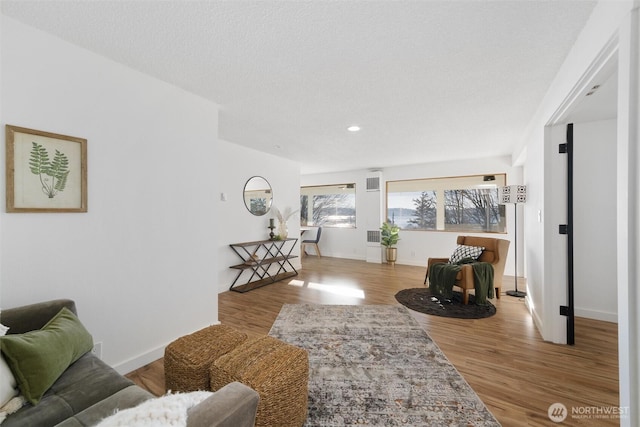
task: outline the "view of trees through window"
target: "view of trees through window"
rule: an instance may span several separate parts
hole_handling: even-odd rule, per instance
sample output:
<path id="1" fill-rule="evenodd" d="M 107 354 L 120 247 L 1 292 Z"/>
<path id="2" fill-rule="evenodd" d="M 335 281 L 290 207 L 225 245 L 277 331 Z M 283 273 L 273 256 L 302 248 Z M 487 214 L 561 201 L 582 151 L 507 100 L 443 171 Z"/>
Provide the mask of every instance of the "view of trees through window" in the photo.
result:
<path id="1" fill-rule="evenodd" d="M 496 175 L 484 175 L 399 181 L 387 181 L 387 220 L 406 230 L 430 230 L 484 232 L 506 232 L 505 207 L 498 204 L 498 188 L 505 185 L 506 177 L 503 173 Z"/>
<path id="2" fill-rule="evenodd" d="M 355 183 L 320 186 L 302 187 L 301 192 L 300 201 L 301 225 L 306 226 L 341 227 L 344 228 L 355 228 L 356 224 L 355 193 Z"/>
<path id="3" fill-rule="evenodd" d="M 251 212 L 257 215 L 264 215 L 267 211 L 266 198 L 251 198 L 250 201 L 250 212 Z"/>

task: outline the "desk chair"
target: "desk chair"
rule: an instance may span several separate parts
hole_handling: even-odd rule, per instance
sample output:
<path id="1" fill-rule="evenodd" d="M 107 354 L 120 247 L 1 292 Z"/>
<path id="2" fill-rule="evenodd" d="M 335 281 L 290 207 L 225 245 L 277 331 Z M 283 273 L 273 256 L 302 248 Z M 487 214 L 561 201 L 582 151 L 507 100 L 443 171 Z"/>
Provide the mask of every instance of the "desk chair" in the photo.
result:
<path id="1" fill-rule="evenodd" d="M 312 239 L 302 240 L 301 245 L 302 252 L 306 255 L 306 245 L 311 245 L 315 246 L 316 256 L 321 257 L 320 249 L 319 248 L 318 243 L 320 239 L 322 230 L 322 226 L 317 228 L 317 233 L 315 239 Z"/>

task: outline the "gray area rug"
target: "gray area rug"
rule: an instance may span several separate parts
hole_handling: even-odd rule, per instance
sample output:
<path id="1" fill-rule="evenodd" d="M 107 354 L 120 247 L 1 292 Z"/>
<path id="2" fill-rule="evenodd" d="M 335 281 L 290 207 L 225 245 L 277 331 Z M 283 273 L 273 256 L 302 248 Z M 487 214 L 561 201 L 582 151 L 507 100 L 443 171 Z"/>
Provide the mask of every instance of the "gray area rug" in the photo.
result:
<path id="1" fill-rule="evenodd" d="M 389 426 L 501 426 L 469 385 L 405 307 L 388 305 L 341 306 L 331 305 L 284 305 L 269 334 L 284 341 L 308 350 L 310 367 L 309 394 L 309 413 L 305 426 L 347 426 L 354 425 Z"/>

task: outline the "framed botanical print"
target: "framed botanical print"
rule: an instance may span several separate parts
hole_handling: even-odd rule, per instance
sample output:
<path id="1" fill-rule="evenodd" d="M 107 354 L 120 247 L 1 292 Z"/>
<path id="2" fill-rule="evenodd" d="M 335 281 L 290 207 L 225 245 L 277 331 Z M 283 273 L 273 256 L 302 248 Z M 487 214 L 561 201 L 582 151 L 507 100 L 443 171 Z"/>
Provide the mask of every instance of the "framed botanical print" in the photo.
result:
<path id="1" fill-rule="evenodd" d="M 6 212 L 87 212 L 87 140 L 80 138 L 13 126 L 6 124 Z"/>

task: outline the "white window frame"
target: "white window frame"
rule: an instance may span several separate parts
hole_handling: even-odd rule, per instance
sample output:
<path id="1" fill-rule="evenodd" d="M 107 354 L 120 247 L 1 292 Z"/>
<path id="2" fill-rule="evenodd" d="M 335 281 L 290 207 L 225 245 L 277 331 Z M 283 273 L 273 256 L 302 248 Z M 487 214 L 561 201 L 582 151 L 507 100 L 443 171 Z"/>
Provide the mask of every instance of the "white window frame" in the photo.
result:
<path id="1" fill-rule="evenodd" d="M 436 225 L 434 229 L 414 228 L 403 226 L 408 220 L 395 220 L 402 229 L 408 231 L 436 231 L 459 232 L 490 233 L 506 234 L 505 206 L 497 204 L 497 189 L 506 185 L 506 174 L 497 174 L 475 175 L 451 177 L 428 178 L 392 181 L 386 181 L 386 201 L 385 212 L 387 221 L 392 221 L 394 216 L 389 209 L 399 209 L 398 205 L 389 207 L 389 195 L 396 193 L 413 193 L 417 195 L 425 191 L 435 191 L 436 197 Z M 472 223 L 452 224 L 446 222 L 446 206 L 445 192 L 452 190 L 482 190 L 490 191 L 495 195 L 494 214 L 498 216 L 497 221 L 490 222 L 490 228 L 479 228 L 477 224 Z"/>
<path id="2" fill-rule="evenodd" d="M 356 183 L 346 183 L 344 184 L 338 184 L 301 187 L 301 226 L 319 226 L 333 228 L 356 228 Z M 317 224 L 314 220 L 314 197 L 321 196 L 342 195 L 342 194 L 350 196 L 349 199 L 352 199 L 353 204 L 345 208 L 353 209 L 353 215 L 347 215 L 341 223 L 340 216 L 336 213 L 332 221 L 321 221 Z M 304 196 L 308 197 L 306 212 L 302 202 Z M 338 210 L 340 207 L 336 207 Z"/>

